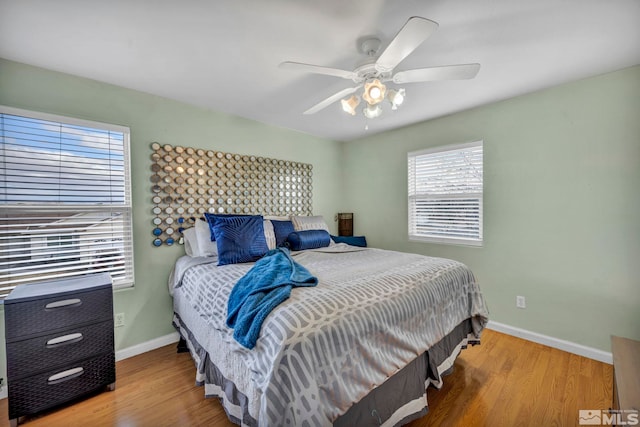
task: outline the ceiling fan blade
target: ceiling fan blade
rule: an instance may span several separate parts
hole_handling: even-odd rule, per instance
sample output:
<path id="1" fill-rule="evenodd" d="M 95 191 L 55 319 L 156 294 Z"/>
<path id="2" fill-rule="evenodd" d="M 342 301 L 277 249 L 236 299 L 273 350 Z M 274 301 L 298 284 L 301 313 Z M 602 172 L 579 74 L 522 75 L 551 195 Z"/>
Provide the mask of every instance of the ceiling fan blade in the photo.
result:
<path id="1" fill-rule="evenodd" d="M 407 83 L 446 80 L 456 80 L 471 79 L 476 76 L 480 68 L 480 64 L 474 63 L 472 64 L 466 64 L 443 66 L 409 70 L 396 73 L 392 79 L 394 83 L 402 84 Z"/>
<path id="2" fill-rule="evenodd" d="M 352 79 L 357 76 L 353 71 L 349 71 L 345 70 L 327 67 L 320 66 L 309 64 L 294 62 L 287 61 L 279 64 L 279 68 L 296 70 L 301 71 L 333 76 L 348 79 Z"/>
<path id="3" fill-rule="evenodd" d="M 410 54 L 439 27 L 436 22 L 420 17 L 411 17 L 397 34 L 377 60 L 375 66 L 377 71 L 382 72 L 390 72 L 404 59 Z"/>
<path id="4" fill-rule="evenodd" d="M 304 112 L 305 115 L 313 114 L 323 109 L 342 98 L 355 92 L 361 85 L 351 88 L 346 88 L 320 102 L 314 106 Z"/>

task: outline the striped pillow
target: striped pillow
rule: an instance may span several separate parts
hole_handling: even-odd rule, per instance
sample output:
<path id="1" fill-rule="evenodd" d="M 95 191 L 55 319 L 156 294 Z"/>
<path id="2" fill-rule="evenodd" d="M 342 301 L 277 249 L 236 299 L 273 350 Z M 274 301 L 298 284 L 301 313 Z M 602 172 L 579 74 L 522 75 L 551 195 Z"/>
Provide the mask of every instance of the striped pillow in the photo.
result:
<path id="1" fill-rule="evenodd" d="M 272 221 L 264 218 L 263 223 L 264 233 L 267 245 L 269 250 L 277 248 L 276 239 L 276 235 Z"/>
<path id="2" fill-rule="evenodd" d="M 328 226 L 324 220 L 323 216 L 318 215 L 316 216 L 291 216 L 291 220 L 293 224 L 295 231 L 316 230 L 324 230 L 329 232 Z"/>

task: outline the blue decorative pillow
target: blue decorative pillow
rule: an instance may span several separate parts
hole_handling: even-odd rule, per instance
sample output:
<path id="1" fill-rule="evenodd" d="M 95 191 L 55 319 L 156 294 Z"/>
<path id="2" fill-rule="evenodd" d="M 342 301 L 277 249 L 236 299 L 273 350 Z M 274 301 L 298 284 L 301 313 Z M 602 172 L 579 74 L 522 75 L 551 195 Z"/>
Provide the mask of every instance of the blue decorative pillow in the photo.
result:
<path id="1" fill-rule="evenodd" d="M 325 230 L 306 230 L 304 231 L 297 231 L 289 234 L 287 238 L 287 242 L 291 250 L 298 251 L 308 249 L 312 249 L 330 246 L 331 240 L 329 233 Z"/>
<path id="2" fill-rule="evenodd" d="M 218 250 L 218 265 L 223 265 L 255 261 L 263 256 L 267 253 L 268 248 L 264 234 L 263 220 L 263 216 L 228 216 L 224 217 L 216 217 L 214 222 L 213 229 Z"/>
<path id="3" fill-rule="evenodd" d="M 292 221 L 271 220 L 274 230 L 276 238 L 276 247 L 282 246 L 286 241 L 289 234 L 295 231 Z"/>
<path id="4" fill-rule="evenodd" d="M 216 241 L 214 230 L 215 223 L 217 218 L 243 217 L 248 217 L 252 215 L 232 214 L 220 214 L 204 213 L 205 219 L 209 226 L 211 234 L 211 241 Z"/>
<path id="5" fill-rule="evenodd" d="M 367 247 L 367 244 L 365 236 L 335 236 L 331 235 L 331 239 L 336 243 L 345 243 L 352 246 Z"/>

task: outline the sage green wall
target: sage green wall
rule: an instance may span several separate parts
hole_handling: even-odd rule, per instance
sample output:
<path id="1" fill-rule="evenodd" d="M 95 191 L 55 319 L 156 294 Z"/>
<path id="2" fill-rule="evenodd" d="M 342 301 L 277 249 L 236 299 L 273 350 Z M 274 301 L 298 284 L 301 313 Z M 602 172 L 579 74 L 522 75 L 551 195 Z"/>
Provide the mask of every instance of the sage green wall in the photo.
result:
<path id="1" fill-rule="evenodd" d="M 174 262 L 183 252 L 183 246 L 153 248 L 150 180 L 151 152 L 151 141 L 171 144 L 276 158 L 313 164 L 313 201 L 314 213 L 324 215 L 330 227 L 334 227 L 333 216 L 338 212 L 341 188 L 340 175 L 341 144 L 292 131 L 268 126 L 252 121 L 191 106 L 148 94 L 0 59 L 0 104 L 20 108 L 128 126 L 131 132 L 132 189 L 134 228 L 135 288 L 116 291 L 114 297 L 114 311 L 125 313 L 126 326 L 116 329 L 116 349 L 123 349 L 174 332 L 171 322 L 172 316 L 172 302 L 167 289 L 167 277 Z M 0 377 L 6 378 L 4 345 L 0 345 Z M 3 312 L 0 327 L 2 342 L 4 342 Z"/>
<path id="2" fill-rule="evenodd" d="M 568 84 L 344 144 L 346 196 L 343 208 L 354 212 L 355 233 L 365 235 L 372 246 L 461 260 L 472 268 L 485 292 L 492 320 L 610 352 L 610 333 L 640 339 L 640 67 L 636 67 Z M 484 140 L 484 247 L 478 248 L 409 242 L 407 238 L 407 151 L 476 140 Z M 515 295 L 525 295 L 528 307 L 523 310 L 515 307 Z"/>
<path id="3" fill-rule="evenodd" d="M 127 326 L 116 329 L 116 349 L 122 349 L 171 333 L 171 300 L 165 287 L 169 269 L 182 250 L 180 246 L 156 248 L 151 247 L 150 157 L 152 141 L 313 163 L 314 167 L 314 211 L 330 220 L 337 211 L 354 211 L 356 234 L 365 234 L 371 246 L 459 259 L 475 271 L 487 297 L 492 320 L 608 351 L 610 333 L 640 339 L 640 103 L 640 66 L 573 83 L 352 142 L 342 144 L 187 105 L 143 93 L 0 59 L 0 104 L 16 107 L 129 126 L 131 130 L 136 287 L 114 293 L 115 312 L 125 312 Z M 411 150 L 484 139 L 485 179 L 484 210 L 484 247 L 478 248 L 417 243 L 407 241 L 406 153 Z M 527 297 L 527 310 L 515 309 L 515 295 Z M 6 377 L 4 346 L 0 346 L 0 377 Z M 4 324 L 0 323 L 0 342 L 4 341 Z"/>

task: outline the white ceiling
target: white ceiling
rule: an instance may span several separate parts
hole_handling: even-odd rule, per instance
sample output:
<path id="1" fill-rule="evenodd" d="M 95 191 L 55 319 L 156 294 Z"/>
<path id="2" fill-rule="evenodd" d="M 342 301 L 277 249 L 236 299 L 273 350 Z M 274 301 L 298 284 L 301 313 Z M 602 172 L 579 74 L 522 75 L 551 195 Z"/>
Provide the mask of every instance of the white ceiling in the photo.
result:
<path id="1" fill-rule="evenodd" d="M 640 0 L 425 0 L 415 1 L 393 0 L 211 0 L 207 1 L 119 0 L 0 0 L 0 57 L 105 82 L 335 140 L 350 140 L 571 81 L 640 64 Z M 396 112 L 387 107 L 381 117 L 368 120 L 361 115 L 353 117 L 341 111 L 339 102 L 313 115 L 302 115 L 303 111 L 344 88 L 354 86 L 351 81 L 329 76 L 309 74 L 277 68 L 281 61 L 295 61 L 351 70 L 365 57 L 358 53 L 357 39 L 374 34 L 386 45 L 411 16 L 421 16 L 440 23 L 439 29 L 398 66 L 395 71 L 433 66 L 477 62 L 483 65 L 476 79 L 470 80 L 405 84 L 407 100 Z"/>

